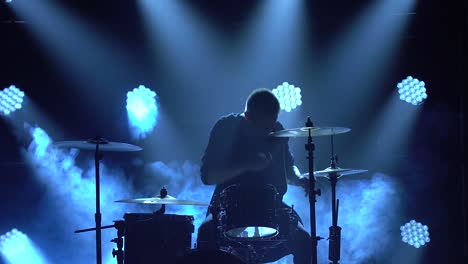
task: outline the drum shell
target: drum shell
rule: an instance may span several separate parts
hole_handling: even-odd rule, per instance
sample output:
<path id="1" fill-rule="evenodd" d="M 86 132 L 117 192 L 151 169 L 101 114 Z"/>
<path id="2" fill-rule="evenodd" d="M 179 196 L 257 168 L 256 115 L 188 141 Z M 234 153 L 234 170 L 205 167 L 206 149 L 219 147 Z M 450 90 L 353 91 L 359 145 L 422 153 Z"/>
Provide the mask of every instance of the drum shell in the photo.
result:
<path id="1" fill-rule="evenodd" d="M 244 262 L 237 256 L 233 253 L 228 252 L 223 250 L 202 250 L 196 249 L 198 250 L 193 250 L 187 254 L 183 256 L 178 258 L 175 264 L 183 264 L 206 263 L 212 263 L 233 264 L 244 264 Z"/>
<path id="2" fill-rule="evenodd" d="M 191 236 L 194 231 L 193 216 L 185 215 L 162 214 L 160 215 L 148 213 L 129 213 L 124 215 L 125 222 L 124 259 L 124 263 L 135 264 L 140 264 L 155 263 L 155 261 L 174 261 L 175 258 L 183 255 L 190 251 L 191 247 Z"/>
<path id="3" fill-rule="evenodd" d="M 220 194 L 220 200 L 218 220 L 225 231 L 235 228 L 253 226 L 263 226 L 277 229 L 275 222 L 275 208 L 277 208 L 279 203 L 277 189 L 271 185 L 262 186 L 258 188 L 247 187 L 239 185 L 231 185 L 223 190 Z"/>

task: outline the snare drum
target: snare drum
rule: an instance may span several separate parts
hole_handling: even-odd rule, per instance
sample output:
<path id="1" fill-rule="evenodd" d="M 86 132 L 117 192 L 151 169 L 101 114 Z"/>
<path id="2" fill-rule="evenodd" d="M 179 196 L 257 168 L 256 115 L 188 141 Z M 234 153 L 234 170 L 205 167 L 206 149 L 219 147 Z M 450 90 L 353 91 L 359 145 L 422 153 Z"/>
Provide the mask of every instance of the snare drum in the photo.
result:
<path id="1" fill-rule="evenodd" d="M 137 264 L 144 264 L 155 263 L 159 261 L 172 263 L 176 257 L 182 256 L 191 250 L 191 236 L 194 231 L 193 216 L 186 215 L 164 214 L 138 213 L 128 213 L 124 215 L 125 222 L 124 263 Z"/>
<path id="2" fill-rule="evenodd" d="M 219 224 L 219 228 L 223 236 L 230 239 L 241 240 L 259 240 L 271 238 L 278 235 L 278 226 L 275 222 L 275 210 L 279 203 L 277 189 L 272 185 L 267 185 L 257 188 L 248 187 L 235 184 L 224 189 L 220 194 L 220 201 L 217 220 Z"/>

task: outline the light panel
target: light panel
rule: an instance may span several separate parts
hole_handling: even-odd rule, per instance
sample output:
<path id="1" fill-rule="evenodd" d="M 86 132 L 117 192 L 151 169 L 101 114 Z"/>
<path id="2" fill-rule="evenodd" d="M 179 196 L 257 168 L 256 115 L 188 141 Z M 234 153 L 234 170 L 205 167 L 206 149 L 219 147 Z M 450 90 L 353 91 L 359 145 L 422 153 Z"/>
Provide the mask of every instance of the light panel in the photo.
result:
<path id="1" fill-rule="evenodd" d="M 158 110 L 157 102 L 156 100 L 157 96 L 156 92 L 153 91 L 141 84 L 138 88 L 135 88 L 127 93 L 127 104 L 126 108 L 128 113 L 129 123 L 132 129 L 133 136 L 137 138 L 144 138 L 148 134 L 152 132 L 157 122 Z"/>
<path id="2" fill-rule="evenodd" d="M 413 76 L 409 76 L 397 84 L 398 92 L 401 100 L 402 100 L 413 105 L 421 105 L 428 96 L 426 92 L 427 90 L 425 87 L 425 82 L 412 77 Z"/>
<path id="3" fill-rule="evenodd" d="M 278 85 L 277 88 L 273 89 L 272 92 L 277 98 L 280 104 L 280 108 L 286 112 L 290 112 L 300 106 L 302 103 L 301 89 L 300 88 L 288 83 L 289 82 L 285 82 L 281 85 Z"/>
<path id="4" fill-rule="evenodd" d="M 0 114 L 7 116 L 18 110 L 22 108 L 22 105 L 24 100 L 24 96 L 25 96 L 24 92 L 19 89 L 15 86 L 11 85 L 7 88 L 3 89 L 0 93 Z"/>
<path id="5" fill-rule="evenodd" d="M 411 220 L 411 221 L 400 227 L 401 234 L 403 242 L 415 247 L 415 248 L 419 248 L 426 245 L 430 242 L 429 233 L 428 229 L 429 230 L 428 226 L 424 225 L 421 223 L 414 220 Z"/>

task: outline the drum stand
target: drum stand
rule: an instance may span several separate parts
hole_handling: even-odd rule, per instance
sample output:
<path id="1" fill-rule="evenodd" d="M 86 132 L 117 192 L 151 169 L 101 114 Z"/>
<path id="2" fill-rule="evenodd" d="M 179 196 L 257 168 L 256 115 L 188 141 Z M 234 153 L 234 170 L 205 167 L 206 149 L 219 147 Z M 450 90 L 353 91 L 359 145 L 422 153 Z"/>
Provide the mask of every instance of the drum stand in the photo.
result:
<path id="1" fill-rule="evenodd" d="M 327 175 L 329 175 L 329 180 L 331 185 L 332 203 L 332 226 L 329 227 L 329 257 L 330 263 L 335 264 L 339 264 L 340 255 L 341 233 L 341 227 L 337 225 L 338 219 L 339 199 L 336 199 L 336 185 L 338 181 L 338 172 L 331 172 Z M 337 168 L 338 157 L 334 154 L 333 147 L 333 135 L 331 135 L 331 162 L 330 166 L 333 170 Z"/>
<path id="2" fill-rule="evenodd" d="M 120 220 L 118 221 L 113 221 L 115 222 L 114 226 L 117 230 L 117 233 L 118 237 L 111 240 L 111 242 L 113 242 L 117 244 L 117 250 L 113 249 L 112 252 L 112 256 L 117 259 L 117 263 L 119 264 L 123 264 L 124 262 L 123 240 L 123 238 L 125 230 L 125 225 L 124 221 Z"/>
<path id="3" fill-rule="evenodd" d="M 307 144 L 305 144 L 305 148 L 308 154 L 307 156 L 309 168 L 309 193 L 310 215 L 310 219 L 311 241 L 311 256 L 312 264 L 317 264 L 317 251 L 318 241 L 323 238 L 316 235 L 316 209 L 315 205 L 316 201 L 316 195 L 321 196 L 321 191 L 315 187 L 314 166 L 314 157 L 313 153 L 315 149 L 315 146 L 312 140 L 312 132 L 313 124 L 309 116 L 305 125 L 308 129 L 308 135 Z"/>
<path id="4" fill-rule="evenodd" d="M 95 228 L 85 229 L 75 231 L 75 233 L 79 233 L 84 232 L 96 230 L 96 264 L 102 264 L 102 259 L 101 236 L 101 231 L 104 227 L 101 227 L 101 223 L 100 200 L 100 162 L 103 158 L 103 154 L 99 150 L 99 144 L 108 144 L 108 141 L 101 137 L 97 137 L 87 141 L 96 145 L 95 152 L 95 181 L 96 191 L 95 189 L 96 205 L 95 220 L 96 226 Z"/>
<path id="5" fill-rule="evenodd" d="M 123 238 L 125 230 L 125 225 L 124 221 L 120 220 L 116 221 L 115 220 L 113 225 L 101 226 L 99 230 L 115 227 L 117 230 L 118 237 L 111 240 L 111 242 L 113 242 L 117 244 L 117 250 L 113 249 L 112 252 L 113 257 L 117 257 L 117 263 L 119 264 L 123 264 L 124 251 L 123 250 Z M 98 228 L 90 228 L 88 229 L 76 230 L 75 233 L 79 233 L 98 230 L 96 229 Z"/>

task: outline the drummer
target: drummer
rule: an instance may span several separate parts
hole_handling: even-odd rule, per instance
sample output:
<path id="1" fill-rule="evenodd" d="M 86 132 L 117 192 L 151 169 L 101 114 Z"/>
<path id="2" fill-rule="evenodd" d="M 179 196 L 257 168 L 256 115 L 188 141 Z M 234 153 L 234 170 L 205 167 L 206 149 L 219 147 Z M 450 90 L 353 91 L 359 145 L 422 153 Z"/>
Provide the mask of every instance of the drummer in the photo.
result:
<path id="1" fill-rule="evenodd" d="M 199 227 L 197 243 L 199 248 L 217 248 L 219 238 L 216 234 L 216 224 L 214 220 L 219 202 L 219 195 L 225 188 L 234 184 L 244 187 L 255 196 L 263 186 L 272 185 L 277 189 L 281 201 L 287 190 L 287 184 L 291 184 L 304 187 L 308 186 L 308 179 L 300 177 L 299 171 L 294 165 L 294 160 L 290 151 L 287 138 L 273 137 L 267 135 L 272 132 L 285 129 L 277 120 L 280 108 L 279 102 L 273 93 L 267 89 L 257 89 L 250 94 L 247 100 L 244 113 L 235 113 L 224 116 L 217 121 L 211 131 L 209 141 L 202 159 L 201 174 L 202 183 L 209 185 L 216 185 L 204 223 Z M 275 261 L 287 255 L 293 254 L 295 263 L 310 263 L 310 236 L 299 223 L 296 229 L 287 234 L 287 241 L 267 254 L 266 259 L 270 262 Z M 288 205 L 282 203 L 285 208 Z M 297 213 L 292 210 L 293 215 Z"/>

